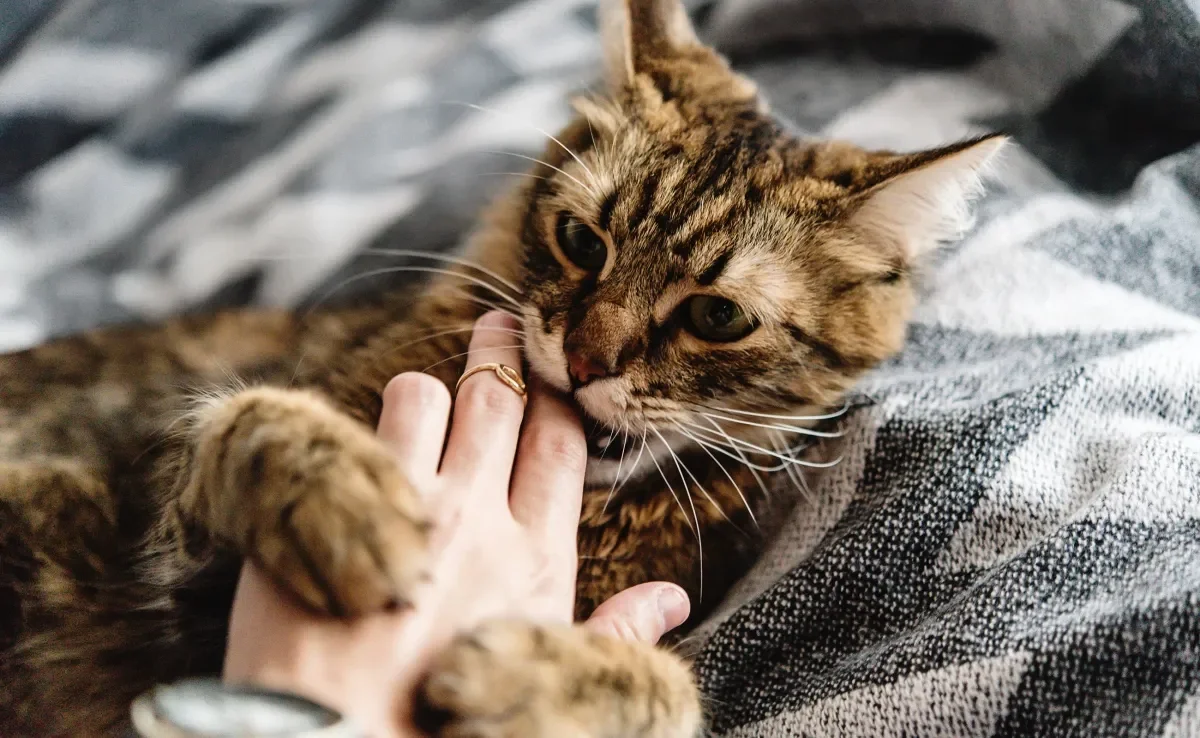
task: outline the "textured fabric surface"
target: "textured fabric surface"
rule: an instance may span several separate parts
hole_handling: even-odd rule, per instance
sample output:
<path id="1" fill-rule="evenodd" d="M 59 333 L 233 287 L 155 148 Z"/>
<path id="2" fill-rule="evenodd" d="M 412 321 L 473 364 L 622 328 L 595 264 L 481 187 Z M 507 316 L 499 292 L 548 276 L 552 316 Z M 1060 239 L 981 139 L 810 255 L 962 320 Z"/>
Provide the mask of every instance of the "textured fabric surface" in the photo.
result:
<path id="1" fill-rule="evenodd" d="M 1200 736 L 1200 75 L 1199 7 L 1184 0 L 723 0 L 696 7 L 706 33 L 764 88 L 776 108 L 806 130 L 905 150 L 1000 127 L 1018 138 L 980 207 L 977 228 L 930 267 L 908 349 L 869 378 L 842 425 L 846 435 L 814 453 L 844 459 L 828 472 L 805 474 L 808 489 L 766 555 L 701 631 L 699 668 L 718 736 Z M 258 1 L 6 0 L 0 6 L 0 347 L 14 348 L 92 325 L 230 303 L 297 304 L 397 283 L 382 248 L 445 250 L 457 244 L 481 203 L 526 162 L 494 151 L 532 153 L 566 117 L 565 94 L 592 82 L 598 53 L 590 2 L 569 0 Z"/>

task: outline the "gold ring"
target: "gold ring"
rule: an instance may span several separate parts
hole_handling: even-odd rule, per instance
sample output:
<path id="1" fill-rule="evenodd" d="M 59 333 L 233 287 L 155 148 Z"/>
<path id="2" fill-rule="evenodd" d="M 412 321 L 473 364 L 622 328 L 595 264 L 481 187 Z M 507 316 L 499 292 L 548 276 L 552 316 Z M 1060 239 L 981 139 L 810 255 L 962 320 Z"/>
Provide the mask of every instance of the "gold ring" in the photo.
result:
<path id="1" fill-rule="evenodd" d="M 486 371 L 492 371 L 507 386 L 519 395 L 523 403 L 527 400 L 526 386 L 517 370 L 509 366 L 492 362 L 477 365 L 465 371 L 456 383 L 455 390 L 456 395 L 465 380 L 477 372 Z"/>

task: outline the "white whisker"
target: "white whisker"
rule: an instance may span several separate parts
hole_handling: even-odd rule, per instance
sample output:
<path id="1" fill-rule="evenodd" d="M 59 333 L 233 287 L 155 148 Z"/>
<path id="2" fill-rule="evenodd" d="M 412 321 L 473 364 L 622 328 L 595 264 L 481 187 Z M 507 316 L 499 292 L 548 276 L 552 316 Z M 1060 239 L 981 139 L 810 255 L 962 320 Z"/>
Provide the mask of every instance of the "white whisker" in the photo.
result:
<path id="1" fill-rule="evenodd" d="M 824 432 L 791 425 L 767 424 L 709 413 L 699 413 L 707 417 L 749 426 L 823 438 L 835 438 L 843 436 L 843 432 Z"/>
<path id="2" fill-rule="evenodd" d="M 520 315 L 494 301 L 485 299 L 471 293 L 462 288 L 455 288 L 455 293 L 461 298 L 492 311 L 498 311 L 510 316 L 519 322 L 522 319 Z"/>
<path id="3" fill-rule="evenodd" d="M 610 491 L 602 508 L 602 513 L 606 512 L 608 507 L 612 500 L 620 480 L 622 468 L 625 460 L 625 453 L 628 441 L 628 422 L 626 421 L 624 425 L 622 444 L 618 465 Z"/>
<path id="4" fill-rule="evenodd" d="M 454 277 L 463 279 L 489 290 L 499 297 L 507 301 L 520 310 L 522 305 L 511 296 L 501 291 L 496 287 L 477 277 L 450 270 L 416 265 L 403 265 L 390 267 L 375 269 L 349 277 L 343 280 L 323 294 L 305 314 L 312 313 L 321 304 L 339 290 L 353 282 L 371 277 L 389 274 L 408 272 L 428 273 Z"/>
<path id="5" fill-rule="evenodd" d="M 359 253 L 387 256 L 397 256 L 423 258 L 454 264 L 474 269 L 494 279 L 517 295 L 524 295 L 523 290 L 516 284 L 490 269 L 463 257 L 447 254 L 426 252 L 413 250 L 392 248 L 366 248 Z"/>
<path id="6" fill-rule="evenodd" d="M 760 471 L 769 473 L 781 470 L 786 465 L 782 464 L 770 467 L 760 465 L 750 462 L 746 456 L 738 449 L 734 447 L 730 450 L 719 444 L 702 439 L 692 433 L 685 431 L 681 428 L 681 432 L 687 433 L 688 437 L 705 449 L 711 449 L 723 455 L 740 464 L 750 472 L 763 494 L 765 499 L 771 500 L 770 493 L 758 472 Z"/>
<path id="7" fill-rule="evenodd" d="M 724 475 L 733 486 L 751 518 L 756 528 L 760 527 L 754 512 L 740 487 L 727 470 L 710 450 L 676 421 L 672 421 L 676 426 L 679 432 L 686 437 L 697 443 L 700 447 L 720 469 Z"/>
<path id="8" fill-rule="evenodd" d="M 635 473 L 646 448 L 646 441 L 647 431 L 644 430 L 641 439 L 639 450 L 634 462 L 627 473 L 625 479 L 621 481 L 617 489 L 617 493 L 627 484 Z"/>
<path id="9" fill-rule="evenodd" d="M 511 176 L 531 178 L 543 181 L 546 181 L 550 178 L 543 176 L 534 174 L 527 172 L 482 172 L 477 174 L 480 176 Z"/>
<path id="10" fill-rule="evenodd" d="M 840 457 L 832 462 L 815 462 L 799 459 L 779 453 L 741 439 L 733 438 L 711 418 L 705 417 L 709 422 L 718 429 L 721 435 L 728 440 L 731 445 L 740 447 L 755 453 L 778 459 L 784 462 L 815 468 L 828 468 L 840 463 Z M 699 431 L 709 433 L 702 428 L 686 422 L 684 423 Z M 794 452 L 802 449 L 806 446 L 789 447 L 788 451 Z"/>
<path id="11" fill-rule="evenodd" d="M 756 412 L 723 407 L 699 406 L 709 411 L 763 418 L 773 420 L 779 420 L 797 422 L 826 420 L 838 417 L 846 413 L 850 406 L 847 401 L 840 410 L 830 413 L 818 415 L 780 415 Z"/>
<path id="12" fill-rule="evenodd" d="M 772 466 L 765 466 L 751 462 L 737 447 L 727 447 L 719 443 L 692 435 L 692 440 L 704 447 L 709 448 L 739 463 L 753 472 L 758 471 L 770 473 L 782 470 L 790 462 L 785 462 Z M 692 433 L 705 432 L 702 428 L 692 426 Z"/>
<path id="13" fill-rule="evenodd" d="M 704 560 L 701 528 L 697 511 L 679 460 L 669 444 L 657 429 L 649 428 L 663 444 L 674 461 L 680 473 L 680 480 L 683 485 L 695 523 L 694 531 L 696 535 L 698 544 L 699 574 L 699 600 L 703 600 L 703 578 Z M 674 491 L 667 482 L 669 488 L 674 497 Z M 686 517 L 686 513 L 680 504 L 681 511 Z M 662 475 L 665 483 L 666 476 Z"/>
<path id="14" fill-rule="evenodd" d="M 380 353 L 377 358 L 385 357 L 405 348 L 445 336 L 480 331 L 503 333 L 519 338 L 523 337 L 523 333 L 513 329 L 501 327 L 476 327 L 472 325 L 467 325 L 459 328 L 443 330 L 392 346 L 388 346 L 386 350 Z M 456 357 L 464 354 L 455 354 Z"/>
<path id="15" fill-rule="evenodd" d="M 586 192 L 599 200 L 599 195 L 594 189 L 564 170 L 537 158 L 514 152 L 490 150 L 481 153 L 486 153 L 511 156 L 539 164 L 543 165 L 561 174 L 574 182 Z"/>
<path id="16" fill-rule="evenodd" d="M 815 500 L 808 494 L 807 487 L 794 463 L 785 469 L 785 472 L 797 490 L 806 501 L 815 506 Z M 786 444 L 782 439 L 781 434 L 772 434 L 771 439 L 772 444 L 777 450 L 781 448 L 786 449 Z M 791 454 L 787 454 L 789 457 L 794 458 Z"/>
<path id="17" fill-rule="evenodd" d="M 698 528 L 693 526 L 691 519 L 687 518 L 687 513 L 679 497 L 675 492 L 666 475 L 657 461 L 653 452 L 650 453 L 650 458 L 677 504 L 681 512 L 684 516 L 690 528 L 699 540 Z"/>
<path id="18" fill-rule="evenodd" d="M 594 173 L 577 154 L 564 144 L 557 138 L 546 131 L 538 127 L 504 112 L 493 108 L 489 108 L 471 103 L 455 103 L 451 100 L 452 104 L 464 105 L 479 111 L 504 117 L 510 120 L 516 120 L 543 135 L 559 146 L 562 150 L 573 158 L 583 169 L 587 173 L 594 185 L 598 186 L 599 182 Z"/>
<path id="19" fill-rule="evenodd" d="M 681 474 L 681 478 L 685 474 L 693 481 L 707 500 L 721 516 L 728 522 L 733 522 L 702 484 L 686 464 L 668 445 L 668 450 L 673 458 Z M 655 434 L 666 444 L 665 438 L 655 429 Z"/>
<path id="20" fill-rule="evenodd" d="M 449 356 L 422 369 L 421 372 L 426 372 L 435 367 L 461 357 L 468 355 L 471 351 L 465 351 Z M 494 350 L 523 349 L 523 344 L 515 344 L 513 345 L 508 345 L 489 347 Z"/>

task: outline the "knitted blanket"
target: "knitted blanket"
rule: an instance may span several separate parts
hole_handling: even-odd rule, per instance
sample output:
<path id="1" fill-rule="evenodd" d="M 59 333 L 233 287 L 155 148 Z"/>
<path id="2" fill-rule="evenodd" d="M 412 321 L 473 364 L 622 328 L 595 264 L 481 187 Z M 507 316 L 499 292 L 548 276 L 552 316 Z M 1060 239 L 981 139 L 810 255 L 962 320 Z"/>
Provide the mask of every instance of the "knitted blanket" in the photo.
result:
<path id="1" fill-rule="evenodd" d="M 698 633 L 698 665 L 717 736 L 1200 736 L 1200 17 L 1188 0 L 721 0 L 695 6 L 705 34 L 761 85 L 777 109 L 808 131 L 907 150 L 1001 127 L 1016 137 L 966 240 L 944 251 L 923 277 L 922 298 L 906 352 L 867 378 L 829 453 L 843 463 L 805 478 L 795 508 L 766 554 Z M 176 0 L 5 0 L 0 11 L 0 348 L 14 348 L 92 325 L 232 303 L 295 304 L 336 295 L 396 285 L 372 247 L 453 249 L 484 200 L 524 163 L 490 151 L 533 152 L 566 117 L 565 95 L 592 81 L 599 53 L 587 0 Z"/>

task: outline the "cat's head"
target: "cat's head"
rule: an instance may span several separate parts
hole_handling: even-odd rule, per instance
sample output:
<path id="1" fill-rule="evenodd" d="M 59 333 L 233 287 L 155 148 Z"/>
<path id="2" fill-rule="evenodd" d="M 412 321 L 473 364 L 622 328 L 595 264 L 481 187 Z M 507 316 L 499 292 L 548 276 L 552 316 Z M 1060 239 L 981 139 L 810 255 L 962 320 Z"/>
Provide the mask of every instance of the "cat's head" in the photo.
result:
<path id="1" fill-rule="evenodd" d="M 604 442 L 612 431 L 628 453 L 644 436 L 679 449 L 700 439 L 723 444 L 713 421 L 734 437 L 764 439 L 753 412 L 796 417 L 838 405 L 855 378 L 901 348 L 914 299 L 910 274 L 923 255 L 961 230 L 982 169 L 1004 142 L 995 136 L 913 154 L 864 151 L 851 145 L 798 139 L 770 115 L 752 83 L 732 71 L 721 57 L 699 42 L 679 0 L 615 0 L 601 3 L 607 93 L 577 102 L 578 118 L 546 150 L 535 181 L 524 189 L 518 230 L 524 247 L 525 345 L 530 368 L 544 381 L 572 395 L 589 417 L 592 482 L 611 480 L 619 454 Z"/>

